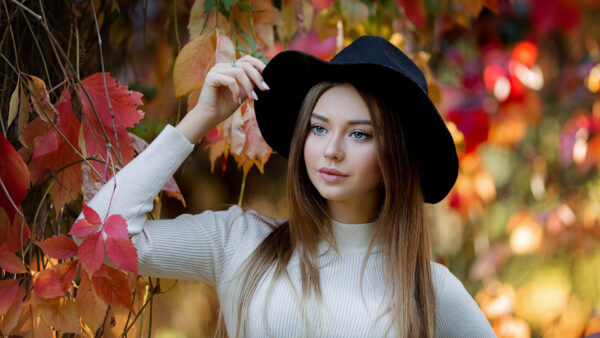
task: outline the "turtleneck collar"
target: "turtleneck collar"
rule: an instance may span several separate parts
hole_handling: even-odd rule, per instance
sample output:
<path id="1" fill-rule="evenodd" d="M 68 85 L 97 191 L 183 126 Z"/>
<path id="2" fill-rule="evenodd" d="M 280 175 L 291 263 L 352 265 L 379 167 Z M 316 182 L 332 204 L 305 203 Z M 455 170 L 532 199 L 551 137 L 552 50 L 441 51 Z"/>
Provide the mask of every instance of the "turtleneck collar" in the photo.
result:
<path id="1" fill-rule="evenodd" d="M 375 229 L 376 221 L 365 223 L 344 223 L 334 220 L 331 221 L 334 235 L 340 254 L 366 254 L 372 235 Z M 325 240 L 321 240 L 319 245 L 323 249 L 328 249 L 329 245 Z"/>

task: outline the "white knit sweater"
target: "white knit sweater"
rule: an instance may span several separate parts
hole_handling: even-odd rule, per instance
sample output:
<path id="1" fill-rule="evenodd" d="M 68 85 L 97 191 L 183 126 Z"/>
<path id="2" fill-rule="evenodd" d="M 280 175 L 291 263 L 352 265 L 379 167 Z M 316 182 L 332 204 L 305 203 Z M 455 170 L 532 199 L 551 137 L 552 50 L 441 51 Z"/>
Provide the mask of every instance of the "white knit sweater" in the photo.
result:
<path id="1" fill-rule="evenodd" d="M 216 285 L 229 336 L 235 337 L 237 298 L 234 294 L 235 284 L 231 279 L 236 269 L 272 230 L 268 225 L 279 225 L 285 220 L 271 220 L 236 206 L 223 211 L 206 211 L 199 214 L 182 214 L 174 219 L 146 220 L 145 213 L 152 209 L 154 197 L 192 151 L 194 146 L 173 126 L 167 125 L 155 140 L 116 175 L 117 184 L 109 214 L 121 214 L 128 222 L 128 231 L 138 252 L 139 261 L 138 274 L 163 278 L 200 280 Z M 319 246 L 323 254 L 320 271 L 323 305 L 317 306 L 310 300 L 308 310 L 310 332 L 305 332 L 297 301 L 300 288 L 300 278 L 297 255 L 293 255 L 287 268 L 291 281 L 284 278 L 276 282 L 270 297 L 265 296 L 272 277 L 273 269 L 261 283 L 251 301 L 244 337 L 269 337 L 265 325 L 274 337 L 305 337 L 311 334 L 317 337 L 393 337 L 394 328 L 385 333 L 390 323 L 388 314 L 375 323 L 375 319 L 385 306 L 383 272 L 379 253 L 372 254 L 366 267 L 363 287 L 364 303 L 359 289 L 361 266 L 375 223 L 357 224 L 346 224 L 333 221 L 334 232 L 340 255 L 331 250 L 325 253 L 328 246 L 323 240 Z M 495 337 L 490 324 L 460 281 L 443 265 L 431 261 L 433 281 L 435 287 L 438 337 Z M 114 185 L 111 179 L 88 204 L 101 215 L 105 215 Z M 266 310 L 268 322 L 264 322 L 263 310 Z"/>

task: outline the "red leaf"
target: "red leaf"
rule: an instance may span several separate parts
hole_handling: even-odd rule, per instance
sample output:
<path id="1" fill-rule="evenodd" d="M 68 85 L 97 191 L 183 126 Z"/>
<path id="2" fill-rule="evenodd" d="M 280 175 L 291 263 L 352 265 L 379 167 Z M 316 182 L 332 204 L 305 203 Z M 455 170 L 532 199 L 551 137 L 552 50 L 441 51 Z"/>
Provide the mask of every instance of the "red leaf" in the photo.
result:
<path id="1" fill-rule="evenodd" d="M 396 0 L 403 7 L 405 14 L 417 27 L 421 27 L 423 23 L 423 19 L 422 0 Z"/>
<path id="2" fill-rule="evenodd" d="M 85 219 L 81 219 L 76 222 L 75 222 L 71 228 L 71 229 L 68 234 L 73 236 L 80 237 L 82 238 L 87 236 L 96 231 L 100 225 L 101 224 L 94 224 L 90 223 Z"/>
<path id="3" fill-rule="evenodd" d="M 81 263 L 84 268 L 88 273 L 88 274 L 92 275 L 99 269 L 102 264 L 104 260 L 104 241 L 102 231 L 100 231 L 85 238 L 79 247 L 78 251 L 78 255 L 80 258 Z"/>
<path id="4" fill-rule="evenodd" d="M 70 99 L 64 96 L 65 90 L 56 105 L 56 109 L 60 117 L 57 127 L 61 132 L 63 136 L 58 133 L 53 126 L 48 124 L 48 129 L 44 135 L 36 137 L 33 145 L 40 146 L 39 139 L 45 139 L 51 137 L 56 137 L 57 146 L 55 151 L 39 154 L 28 163 L 31 174 L 31 180 L 34 184 L 47 175 L 58 170 L 68 164 L 80 160 L 80 158 L 73 149 L 73 147 L 79 152 L 79 132 L 81 124 L 72 111 Z M 81 165 L 72 165 L 56 173 L 56 181 L 61 184 L 54 184 L 50 190 L 50 197 L 56 210 L 60 210 L 65 204 L 78 197 L 81 192 Z M 40 124 L 34 120 L 30 125 L 35 123 Z M 48 136 L 52 134 L 55 136 Z"/>
<path id="5" fill-rule="evenodd" d="M 23 288 L 17 286 L 17 291 L 14 297 L 13 301 L 3 317 L 0 324 L 0 331 L 5 335 L 9 335 L 18 323 L 21 314 L 23 303 Z M 3 312 L 0 308 L 0 314 Z"/>
<path id="6" fill-rule="evenodd" d="M 23 222 L 23 218 L 19 214 L 15 214 L 13 222 L 9 222 L 8 217 L 3 208 L 0 208 L 0 248 L 4 246 L 8 252 L 15 252 L 20 250 L 20 248 L 28 242 L 30 235 L 30 231 L 28 225 Z"/>
<path id="7" fill-rule="evenodd" d="M 103 230 L 106 234 L 108 238 L 115 238 L 128 239 L 127 225 L 125 219 L 120 215 L 111 215 L 106 221 L 104 225 Z"/>
<path id="8" fill-rule="evenodd" d="M 19 207 L 24 199 L 29 186 L 29 170 L 21 158 L 18 153 L 4 135 L 0 133 L 0 177 L 10 196 L 7 196 L 3 189 L 0 189 L 0 207 L 6 211 L 11 224 L 16 212 L 15 207 Z M 16 205 L 14 207 L 10 200 Z"/>
<path id="9" fill-rule="evenodd" d="M 17 290 L 19 286 L 20 279 L 8 279 L 4 280 L 0 280 L 0 314 L 4 314 L 12 304 L 16 294 L 17 294 Z"/>
<path id="10" fill-rule="evenodd" d="M 120 153 L 124 165 L 132 160 L 134 153 L 126 127 L 133 127 L 145 114 L 136 108 L 143 103 L 141 93 L 128 90 L 128 87 L 121 84 L 109 74 L 105 73 L 108 86 L 108 95 L 110 99 L 118 141 L 115 138 L 115 131 L 105 90 L 103 73 L 96 73 L 82 80 L 82 84 L 88 92 L 91 102 L 84 93 L 82 88 L 79 88 L 82 99 L 83 118 L 82 122 L 86 131 L 85 136 L 85 143 L 88 156 L 97 156 L 105 161 L 106 147 L 106 139 L 102 130 L 104 129 L 116 153 Z M 105 164 L 95 161 L 91 163 L 101 174 Z M 99 124 L 92 106 L 94 107 L 100 119 L 102 126 Z"/>
<path id="11" fill-rule="evenodd" d="M 4 250 L 0 250 L 0 265 L 5 271 L 16 274 L 21 273 L 27 273 L 27 270 L 22 260 L 13 253 Z"/>
<path id="12" fill-rule="evenodd" d="M 99 215 L 97 214 L 95 210 L 90 207 L 85 203 L 83 203 L 83 211 L 85 219 L 90 223 L 96 225 L 100 225 L 102 222 Z"/>
<path id="13" fill-rule="evenodd" d="M 71 237 L 65 236 L 67 235 L 60 235 L 51 237 L 42 242 L 36 242 L 34 243 L 43 250 L 45 254 L 51 257 L 59 259 L 66 259 L 75 256 L 77 253 L 78 247 Z"/>
<path id="14" fill-rule="evenodd" d="M 73 280 L 77 271 L 77 267 L 80 260 L 74 260 L 72 261 L 64 262 L 54 266 L 50 269 L 55 270 L 60 280 L 62 290 L 66 293 L 71 286 Z"/>
<path id="15" fill-rule="evenodd" d="M 104 300 L 104 302 L 110 305 L 122 306 L 128 309 L 135 314 L 135 312 L 132 306 L 132 294 L 127 279 L 126 273 L 123 272 L 109 266 L 103 265 L 109 277 L 104 277 L 92 276 L 92 282 L 94 289 L 99 297 Z"/>
<path id="16" fill-rule="evenodd" d="M 37 278 L 34 283 L 33 287 L 37 295 L 43 298 L 51 298 L 63 296 L 65 294 L 62 289 L 59 278 L 55 270 L 48 269 L 44 269 L 37 274 Z"/>
<path id="17" fill-rule="evenodd" d="M 106 244 L 106 251 L 108 256 L 113 263 L 120 268 L 131 272 L 137 275 L 137 266 L 138 260 L 137 253 L 136 249 L 130 239 L 116 238 L 108 237 Z"/>

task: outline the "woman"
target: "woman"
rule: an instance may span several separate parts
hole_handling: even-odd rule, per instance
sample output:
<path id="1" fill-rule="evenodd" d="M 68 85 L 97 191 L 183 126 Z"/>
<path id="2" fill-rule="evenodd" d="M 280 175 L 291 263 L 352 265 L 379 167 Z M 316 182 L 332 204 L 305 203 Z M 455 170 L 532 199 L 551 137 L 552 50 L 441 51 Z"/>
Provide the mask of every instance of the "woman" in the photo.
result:
<path id="1" fill-rule="evenodd" d="M 216 285 L 229 337 L 276 337 L 495 337 L 488 321 L 458 279 L 443 266 L 430 260 L 429 234 L 423 210 L 424 202 L 436 203 L 445 197 L 457 178 L 458 162 L 454 143 L 439 114 L 427 96 L 427 87 L 423 74 L 401 51 L 381 37 L 362 36 L 327 62 L 299 51 L 285 51 L 278 54 L 266 66 L 256 58 L 245 56 L 231 64 L 219 62 L 208 72 L 197 104 L 176 127 L 168 125 L 148 147 L 116 175 L 117 184 L 109 214 L 120 214 L 127 220 L 129 233 L 138 252 L 140 274 L 158 277 L 201 280 Z M 262 134 L 269 145 L 289 160 L 287 181 L 289 214 L 288 220 L 272 220 L 236 206 L 220 211 L 208 211 L 195 215 L 185 214 L 170 220 L 146 220 L 145 213 L 151 210 L 154 197 L 206 133 L 234 112 L 242 101 L 254 97 L 257 118 Z M 109 181 L 88 204 L 100 214 L 106 213 L 114 184 Z"/>

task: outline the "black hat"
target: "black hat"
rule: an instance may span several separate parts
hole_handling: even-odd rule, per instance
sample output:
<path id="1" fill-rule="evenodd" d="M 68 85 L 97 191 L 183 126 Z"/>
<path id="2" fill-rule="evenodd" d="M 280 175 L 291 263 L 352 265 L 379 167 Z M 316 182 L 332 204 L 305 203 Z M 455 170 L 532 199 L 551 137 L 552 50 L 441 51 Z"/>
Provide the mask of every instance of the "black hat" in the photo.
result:
<path id="1" fill-rule="evenodd" d="M 287 158 L 296 121 L 302 102 L 310 88 L 317 83 L 326 80 L 344 80 L 375 88 L 377 92 L 385 96 L 393 108 L 393 112 L 400 115 L 400 120 L 407 126 L 406 130 L 415 146 L 418 161 L 424 200 L 428 203 L 437 203 L 447 195 L 455 183 L 458 175 L 459 162 L 454 141 L 441 116 L 429 98 L 427 83 L 422 71 L 398 48 L 383 38 L 375 36 L 361 36 L 338 53 L 328 62 L 299 50 L 286 50 L 279 53 L 270 60 L 262 72 L 262 77 L 271 89 L 267 91 L 256 90 L 259 99 L 254 102 L 256 117 L 262 135 L 268 145 L 281 155 Z"/>

